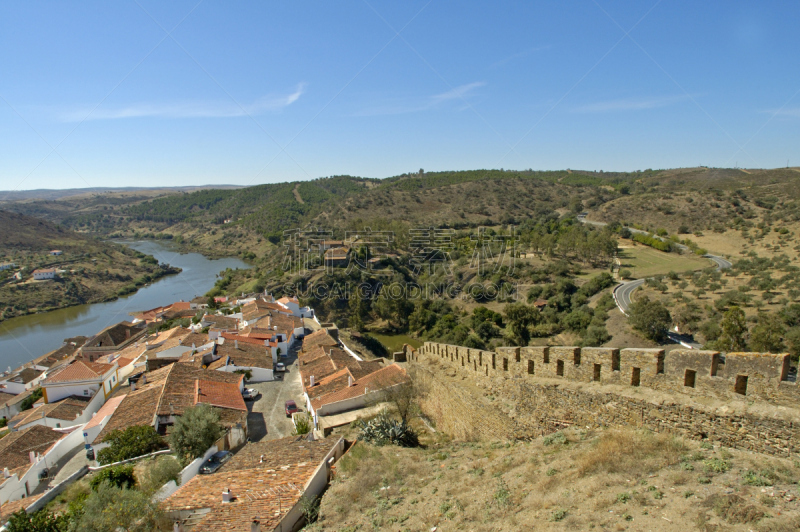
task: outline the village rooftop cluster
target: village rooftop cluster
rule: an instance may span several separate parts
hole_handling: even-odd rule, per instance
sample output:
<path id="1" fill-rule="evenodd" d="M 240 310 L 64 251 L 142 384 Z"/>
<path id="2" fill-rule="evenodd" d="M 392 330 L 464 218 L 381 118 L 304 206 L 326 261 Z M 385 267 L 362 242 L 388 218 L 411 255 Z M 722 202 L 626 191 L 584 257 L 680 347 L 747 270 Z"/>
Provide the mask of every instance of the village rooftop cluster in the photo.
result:
<path id="1" fill-rule="evenodd" d="M 5 518 L 23 507 L 30 512 L 42 506 L 51 491 L 64 487 L 51 482 L 60 467 L 77 452 L 91 451 L 91 457 L 109 444 L 103 439 L 115 430 L 150 425 L 161 435 L 168 435 L 176 420 L 190 407 L 206 403 L 216 411 L 226 433 L 209 451 L 182 471 L 180 488 L 173 481 L 156 494 L 164 511 L 180 530 L 206 530 L 224 526 L 228 530 L 271 530 L 284 525 L 288 531 L 302 519 L 299 503 L 303 495 L 319 495 L 328 483 L 331 466 L 345 451 L 345 441 L 329 437 L 332 428 L 352 421 L 354 413 L 378 404 L 386 390 L 409 381 L 402 365 L 381 359 L 365 361 L 340 341 L 336 325 L 319 323 L 312 308 L 302 307 L 296 298 L 275 298 L 265 293 L 215 299 L 211 309 L 208 298 L 198 298 L 136 313 L 133 319 L 109 326 L 93 336 L 67 339 L 62 347 L 0 376 L 0 415 L 5 422 L 5 436 L 0 439 L 0 468 L 4 472 L 0 492 L 0 513 Z M 300 380 L 302 393 L 292 420 L 304 415 L 312 427 L 308 435 L 277 439 L 273 436 L 250 442 L 248 382 L 282 386 L 284 378 Z M 205 459 L 219 450 L 231 450 L 235 456 L 215 473 L 220 482 L 207 483 L 194 476 Z M 186 318 L 191 318 L 190 326 L 168 325 Z M 104 467 L 90 462 L 89 471 Z"/>

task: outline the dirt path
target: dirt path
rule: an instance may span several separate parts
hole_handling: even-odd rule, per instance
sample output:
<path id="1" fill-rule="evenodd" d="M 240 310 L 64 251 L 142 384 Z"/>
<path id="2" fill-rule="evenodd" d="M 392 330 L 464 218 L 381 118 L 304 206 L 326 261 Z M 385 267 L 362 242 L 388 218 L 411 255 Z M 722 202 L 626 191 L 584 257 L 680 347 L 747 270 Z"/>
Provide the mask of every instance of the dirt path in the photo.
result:
<path id="1" fill-rule="evenodd" d="M 303 204 L 305 203 L 298 191 L 299 184 L 296 184 L 293 190 L 293 194 L 298 203 Z"/>

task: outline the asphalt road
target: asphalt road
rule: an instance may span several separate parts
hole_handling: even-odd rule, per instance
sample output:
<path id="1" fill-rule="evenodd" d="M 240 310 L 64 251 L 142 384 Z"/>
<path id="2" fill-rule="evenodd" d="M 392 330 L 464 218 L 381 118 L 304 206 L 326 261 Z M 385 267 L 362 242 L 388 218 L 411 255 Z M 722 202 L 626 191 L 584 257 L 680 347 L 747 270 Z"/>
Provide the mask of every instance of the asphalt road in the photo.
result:
<path id="1" fill-rule="evenodd" d="M 632 300 L 631 298 L 634 291 L 642 285 L 645 281 L 645 279 L 638 279 L 631 281 L 623 282 L 615 287 L 614 292 L 615 301 L 622 312 L 627 315 L 628 308 L 631 304 Z"/>
<path id="2" fill-rule="evenodd" d="M 291 435 L 294 427 L 290 418 L 286 417 L 284 408 L 285 402 L 290 399 L 294 400 L 301 409 L 304 407 L 301 381 L 297 361 L 297 352 L 300 347 L 299 343 L 295 348 L 291 349 L 288 357 L 279 360 L 285 363 L 287 369 L 282 379 L 259 383 L 250 383 L 245 386 L 258 390 L 260 394 L 255 401 L 247 401 L 249 412 L 248 416 L 249 436 L 251 441 L 268 440 L 281 438 Z"/>

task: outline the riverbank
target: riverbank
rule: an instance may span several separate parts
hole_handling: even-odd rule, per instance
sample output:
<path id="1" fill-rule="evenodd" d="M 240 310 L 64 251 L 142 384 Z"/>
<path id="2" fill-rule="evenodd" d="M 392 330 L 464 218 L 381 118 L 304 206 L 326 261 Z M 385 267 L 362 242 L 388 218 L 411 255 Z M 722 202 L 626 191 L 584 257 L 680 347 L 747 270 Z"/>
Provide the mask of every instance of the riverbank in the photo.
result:
<path id="1" fill-rule="evenodd" d="M 219 273 L 229 268 L 233 270 L 251 268 L 248 264 L 236 258 L 210 260 L 197 253 L 182 254 L 163 242 L 144 241 L 118 243 L 129 249 L 150 257 L 160 263 L 168 263 L 181 273 L 163 275 L 142 285 L 136 291 L 123 295 L 118 295 L 107 301 L 73 305 L 53 310 L 16 317 L 0 321 L 0 368 L 16 367 L 61 346 L 65 338 L 80 336 L 92 336 L 109 325 L 131 319 L 130 313 L 169 304 L 203 295 L 213 287 Z"/>

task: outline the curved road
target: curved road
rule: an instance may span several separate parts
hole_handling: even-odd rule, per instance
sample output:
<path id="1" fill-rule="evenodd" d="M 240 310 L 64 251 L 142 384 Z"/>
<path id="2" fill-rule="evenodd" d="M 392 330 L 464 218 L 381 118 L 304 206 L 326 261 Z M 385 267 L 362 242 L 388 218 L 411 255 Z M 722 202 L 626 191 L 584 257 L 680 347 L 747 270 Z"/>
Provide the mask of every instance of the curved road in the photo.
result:
<path id="1" fill-rule="evenodd" d="M 623 314 L 628 315 L 628 310 L 632 302 L 632 295 L 634 291 L 644 284 L 645 279 L 638 279 L 630 281 L 623 281 L 614 288 L 613 293 L 614 299 L 617 306 Z M 669 332 L 668 335 L 671 340 L 684 346 L 691 349 L 702 349 L 701 345 L 691 341 L 691 338 L 686 337 L 675 332 Z M 709 254 L 703 255 L 715 263 L 718 271 L 731 268 L 733 263 L 724 258 Z M 598 226 L 603 226 L 607 225 L 606 223 L 586 220 L 585 216 L 578 216 L 578 220 L 583 223 Z M 649 232 L 631 228 L 627 228 L 634 233 L 650 234 Z M 673 242 L 674 245 L 682 250 L 689 250 L 687 246 Z"/>

